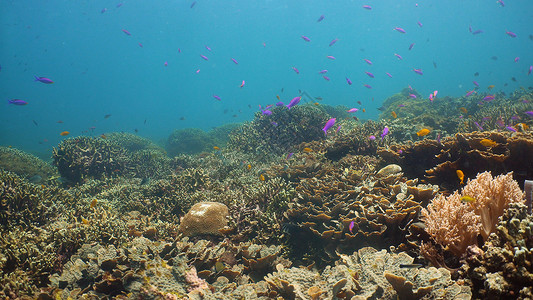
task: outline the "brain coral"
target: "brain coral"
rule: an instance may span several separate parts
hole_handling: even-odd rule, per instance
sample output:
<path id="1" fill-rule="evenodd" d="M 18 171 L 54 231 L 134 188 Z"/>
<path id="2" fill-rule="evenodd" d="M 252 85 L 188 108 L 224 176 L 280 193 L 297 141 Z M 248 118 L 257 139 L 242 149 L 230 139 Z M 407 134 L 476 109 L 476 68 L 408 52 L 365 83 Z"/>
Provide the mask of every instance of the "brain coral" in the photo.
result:
<path id="1" fill-rule="evenodd" d="M 225 227 L 228 221 L 229 211 L 227 206 L 221 203 L 213 202 L 200 202 L 192 206 L 188 213 L 184 216 L 178 229 L 186 236 L 192 236 L 202 234 L 220 235 L 219 230 Z"/>

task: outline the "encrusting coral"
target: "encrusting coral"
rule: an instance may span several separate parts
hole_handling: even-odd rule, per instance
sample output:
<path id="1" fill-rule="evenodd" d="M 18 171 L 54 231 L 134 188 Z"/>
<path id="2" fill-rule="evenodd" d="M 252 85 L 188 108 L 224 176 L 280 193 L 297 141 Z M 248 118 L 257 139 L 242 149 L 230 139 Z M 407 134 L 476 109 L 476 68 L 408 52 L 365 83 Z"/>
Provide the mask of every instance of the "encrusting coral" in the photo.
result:
<path id="1" fill-rule="evenodd" d="M 457 191 L 448 197 L 440 194 L 432 200 L 426 209 L 422 209 L 422 214 L 426 230 L 434 240 L 459 257 L 465 254 L 467 247 L 476 244 L 478 233 L 486 241 L 490 234 L 494 231 L 499 218 L 510 203 L 523 202 L 524 196 L 517 182 L 512 179 L 512 173 L 498 176 L 493 179 L 490 172 L 479 173 L 475 179 L 469 181 L 461 191 Z"/>

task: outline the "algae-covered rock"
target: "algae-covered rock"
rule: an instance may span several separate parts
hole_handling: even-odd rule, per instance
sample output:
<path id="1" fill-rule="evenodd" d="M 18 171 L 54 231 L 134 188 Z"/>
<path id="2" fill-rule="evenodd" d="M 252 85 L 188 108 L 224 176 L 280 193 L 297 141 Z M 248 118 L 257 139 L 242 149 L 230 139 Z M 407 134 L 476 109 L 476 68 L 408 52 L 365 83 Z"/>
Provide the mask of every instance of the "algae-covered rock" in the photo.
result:
<path id="1" fill-rule="evenodd" d="M 193 236 L 201 234 L 220 235 L 219 230 L 224 228 L 227 225 L 229 213 L 228 207 L 222 203 L 212 202 L 200 202 L 193 205 L 187 214 L 183 218 L 179 227 L 179 231 L 183 233 L 186 236 Z"/>
<path id="2" fill-rule="evenodd" d="M 13 148 L 4 147 L 0 147 L 0 169 L 12 172 L 33 183 L 44 183 L 51 177 L 55 176 L 57 172 L 53 166 L 30 154 Z"/>

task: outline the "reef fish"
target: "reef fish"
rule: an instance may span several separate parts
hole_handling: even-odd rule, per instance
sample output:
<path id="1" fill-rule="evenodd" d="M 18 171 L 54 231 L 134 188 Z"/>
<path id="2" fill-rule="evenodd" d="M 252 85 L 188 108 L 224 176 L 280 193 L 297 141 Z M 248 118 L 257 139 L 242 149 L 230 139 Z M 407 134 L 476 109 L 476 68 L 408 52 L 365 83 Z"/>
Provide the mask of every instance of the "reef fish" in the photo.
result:
<path id="1" fill-rule="evenodd" d="M 301 37 L 304 41 L 309 42 L 310 42 L 310 39 L 306 36 L 302 35 Z"/>
<path id="2" fill-rule="evenodd" d="M 401 57 L 403 56 L 398 55 L 400 54 L 394 53 L 395 56 L 400 60 L 404 59 Z"/>
<path id="3" fill-rule="evenodd" d="M 131 36 L 131 34 L 128 30 L 124 29 L 122 29 L 122 33 L 123 31 L 126 35 Z"/>
<path id="4" fill-rule="evenodd" d="M 369 77 L 374 78 L 375 77 L 372 73 L 365 71 L 365 72 Z"/>
<path id="5" fill-rule="evenodd" d="M 347 77 L 346 76 L 346 80 L 349 85 L 352 85 L 352 81 Z"/>
<path id="6" fill-rule="evenodd" d="M 220 96 L 216 95 L 213 95 L 213 97 L 217 100 L 221 101 L 221 100 Z"/>
<path id="7" fill-rule="evenodd" d="M 385 126 L 382 132 L 381 136 L 382 140 L 383 140 L 385 136 L 389 133 L 389 128 L 386 126 Z"/>
<path id="8" fill-rule="evenodd" d="M 392 110 L 391 115 L 393 118 L 397 118 L 397 115 L 395 111 L 393 111 Z"/>
<path id="9" fill-rule="evenodd" d="M 292 67 L 292 68 L 296 74 L 299 74 L 299 70 L 295 67 Z"/>
<path id="10" fill-rule="evenodd" d="M 42 83 L 49 84 L 55 83 L 50 79 L 45 77 L 41 77 L 35 76 L 34 75 L 35 79 L 34 81 L 38 81 Z"/>
<path id="11" fill-rule="evenodd" d="M 428 135 L 430 132 L 430 130 L 426 128 L 424 128 L 422 129 L 417 132 L 417 136 L 421 137 L 424 136 Z"/>
<path id="12" fill-rule="evenodd" d="M 533 117 L 533 111 L 528 111 L 524 113 L 531 117 Z"/>
<path id="13" fill-rule="evenodd" d="M 289 109 L 293 107 L 299 103 L 301 99 L 301 96 L 300 96 L 293 98 L 288 105 L 285 106 Z"/>
<path id="14" fill-rule="evenodd" d="M 205 55 L 200 55 L 202 59 L 206 60 L 207 62 L 209 60 L 208 57 L 204 56 Z"/>
<path id="15" fill-rule="evenodd" d="M 368 64 L 371 65 L 373 64 L 370 60 L 366 59 L 363 60 Z"/>
<path id="16" fill-rule="evenodd" d="M 322 15 L 318 18 L 317 22 L 321 22 L 324 18 L 326 16 Z"/>
<path id="17" fill-rule="evenodd" d="M 413 69 L 413 70 L 416 74 L 423 75 L 423 71 L 420 69 Z"/>
<path id="18" fill-rule="evenodd" d="M 335 43 L 339 40 L 335 38 L 335 39 L 332 40 L 329 44 L 329 46 L 331 46 L 335 44 Z"/>
<path id="19" fill-rule="evenodd" d="M 331 128 L 335 123 L 336 122 L 336 118 L 332 118 L 328 120 L 325 125 L 323 129 L 321 130 L 324 131 L 324 132 L 327 137 L 327 130 Z"/>
<path id="20" fill-rule="evenodd" d="M 475 198 L 468 196 L 464 195 L 466 196 L 462 196 L 460 199 L 461 202 L 470 203 L 475 202 Z"/>
<path id="21" fill-rule="evenodd" d="M 495 99 L 495 96 L 493 95 L 488 95 L 484 97 L 483 100 L 486 101 L 490 101 Z"/>
<path id="22" fill-rule="evenodd" d="M 353 230 L 355 224 L 353 220 L 352 220 L 349 225 L 349 230 L 351 234 L 353 234 L 352 230 Z"/>
<path id="23" fill-rule="evenodd" d="M 394 30 L 401 33 L 406 33 L 406 32 L 403 28 L 399 27 L 396 27 L 392 29 Z"/>
<path id="24" fill-rule="evenodd" d="M 372 7 L 368 5 L 364 5 L 362 6 L 364 9 L 371 10 L 372 10 Z"/>
<path id="25" fill-rule="evenodd" d="M 230 59 L 236 64 L 238 64 L 237 60 L 233 58 Z"/>
<path id="26" fill-rule="evenodd" d="M 506 31 L 506 34 L 513 38 L 517 37 L 517 36 L 514 32 L 508 31 Z"/>
<path id="27" fill-rule="evenodd" d="M 59 134 L 62 136 L 66 136 L 70 134 L 70 132 L 68 131 L 64 131 Z"/>
<path id="28" fill-rule="evenodd" d="M 464 184 L 464 175 L 463 171 L 462 171 L 458 169 L 457 171 L 456 169 L 456 174 L 460 181 L 460 184 Z"/>
<path id="29" fill-rule="evenodd" d="M 26 105 L 29 103 L 25 101 L 20 99 L 11 99 L 7 101 L 10 103 L 8 104 L 21 105 L 19 106 Z"/>
<path id="30" fill-rule="evenodd" d="M 356 112 L 360 109 L 357 108 L 352 108 L 347 111 L 347 112 L 351 113 Z"/>
<path id="31" fill-rule="evenodd" d="M 492 147 L 498 144 L 494 141 L 490 139 L 485 139 L 487 138 L 480 140 L 480 144 L 486 147 Z"/>

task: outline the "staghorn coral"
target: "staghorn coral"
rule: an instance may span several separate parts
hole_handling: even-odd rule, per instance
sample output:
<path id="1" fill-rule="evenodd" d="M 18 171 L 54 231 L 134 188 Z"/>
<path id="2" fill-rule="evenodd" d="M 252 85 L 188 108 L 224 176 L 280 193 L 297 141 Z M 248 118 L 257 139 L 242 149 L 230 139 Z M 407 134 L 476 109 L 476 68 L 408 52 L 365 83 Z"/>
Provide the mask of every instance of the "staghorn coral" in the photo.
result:
<path id="1" fill-rule="evenodd" d="M 522 203 L 512 203 L 503 215 L 494 232 L 490 236 L 482 249 L 472 245 L 467 252 L 466 263 L 460 270 L 460 275 L 471 283 L 475 298 L 482 299 L 531 299 L 533 295 L 533 251 L 533 217 L 527 213 L 527 209 Z"/>
<path id="2" fill-rule="evenodd" d="M 57 147 L 54 147 L 53 152 L 54 165 L 57 166 L 59 173 L 67 180 L 74 183 L 80 183 L 89 178 L 101 178 L 123 174 L 127 173 L 130 164 L 130 160 L 127 151 L 117 144 L 102 138 L 84 137 L 77 137 L 64 140 Z"/>
<path id="3" fill-rule="evenodd" d="M 512 173 L 498 176 L 493 179 L 489 172 L 479 173 L 475 179 L 469 181 L 461 192 L 455 191 L 450 197 L 445 197 L 441 194 L 434 198 L 427 208 L 422 210 L 422 215 L 426 226 L 426 230 L 434 240 L 459 257 L 464 254 L 468 246 L 476 244 L 478 233 L 486 241 L 490 233 L 494 231 L 499 218 L 510 203 L 523 201 L 524 196 L 517 183 L 512 178 Z M 464 195 L 476 199 L 469 203 L 465 203 L 461 200 Z"/>

